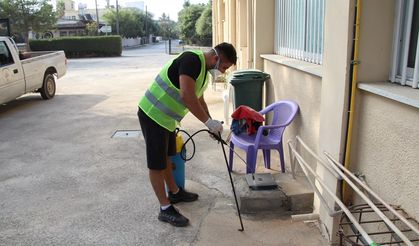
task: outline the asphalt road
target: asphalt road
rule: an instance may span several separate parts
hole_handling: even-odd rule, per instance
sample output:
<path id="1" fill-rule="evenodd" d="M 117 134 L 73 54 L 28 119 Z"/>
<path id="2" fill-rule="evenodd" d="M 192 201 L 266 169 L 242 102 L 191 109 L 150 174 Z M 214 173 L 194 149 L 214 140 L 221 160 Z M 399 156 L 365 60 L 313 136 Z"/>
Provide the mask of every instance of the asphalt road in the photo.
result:
<path id="1" fill-rule="evenodd" d="M 189 213 L 193 225 L 176 235 L 177 229 L 157 221 L 158 204 L 149 184 L 145 160 L 144 145 L 140 138 L 124 139 L 110 138 L 116 130 L 139 130 L 139 125 L 136 113 L 138 100 L 162 66 L 171 57 L 164 53 L 164 43 L 125 51 L 122 57 L 112 58 L 70 59 L 68 65 L 68 73 L 61 79 L 57 81 L 57 95 L 51 100 L 45 101 L 37 94 L 29 94 L 0 107 L 0 245 L 95 245 L 99 244 L 114 245 L 172 245 L 172 241 L 185 242 L 192 242 L 196 236 L 200 218 Z M 188 179 L 199 180 L 191 174 L 197 172 L 203 173 L 204 184 L 218 183 L 228 193 L 228 186 L 220 184 L 221 178 L 211 177 L 210 166 L 187 168 Z M 208 211 L 206 203 L 222 193 L 208 189 L 195 206 Z M 196 121 L 184 123 L 193 130 L 204 126 Z M 201 141 L 207 141 L 208 137 L 204 136 Z M 197 160 L 203 157 L 197 153 Z"/>

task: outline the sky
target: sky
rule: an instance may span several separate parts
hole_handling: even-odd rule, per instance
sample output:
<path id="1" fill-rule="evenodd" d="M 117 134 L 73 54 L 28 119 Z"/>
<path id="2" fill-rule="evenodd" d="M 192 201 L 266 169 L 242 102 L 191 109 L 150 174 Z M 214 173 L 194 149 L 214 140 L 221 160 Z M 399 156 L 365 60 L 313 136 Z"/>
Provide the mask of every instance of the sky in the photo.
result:
<path id="1" fill-rule="evenodd" d="M 154 19 L 158 19 L 164 13 L 168 14 L 171 20 L 177 21 L 177 14 L 183 7 L 184 0 L 118 0 L 118 5 L 123 6 L 127 2 L 143 1 L 145 6 L 147 6 L 147 11 L 154 14 Z M 77 9 L 78 3 L 82 3 L 87 4 L 87 8 L 91 9 L 95 7 L 95 0 L 75 0 L 75 6 Z M 106 0 L 97 0 L 98 8 L 104 8 L 106 5 Z M 201 3 L 208 3 L 208 0 L 190 0 L 190 3 L 194 4 Z M 116 0 L 110 0 L 110 5 L 116 5 Z M 56 1 L 51 1 L 54 2 Z"/>

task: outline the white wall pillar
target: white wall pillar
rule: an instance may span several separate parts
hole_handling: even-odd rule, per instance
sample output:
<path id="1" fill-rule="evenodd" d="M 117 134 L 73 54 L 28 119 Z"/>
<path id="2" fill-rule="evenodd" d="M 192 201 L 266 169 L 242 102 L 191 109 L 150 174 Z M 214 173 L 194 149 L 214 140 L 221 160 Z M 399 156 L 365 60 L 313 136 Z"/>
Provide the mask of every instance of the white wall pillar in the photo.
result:
<path id="1" fill-rule="evenodd" d="M 248 6 L 247 2 L 251 0 L 237 0 L 237 15 L 236 20 L 238 33 L 237 34 L 237 47 L 236 47 L 238 54 L 238 61 L 237 66 L 240 70 L 241 69 L 247 68 L 248 62 L 248 41 L 247 37 L 248 29 L 248 12 L 247 10 Z"/>
<path id="2" fill-rule="evenodd" d="M 263 59 L 259 56 L 262 54 L 273 54 L 274 50 L 274 37 L 275 15 L 275 0 L 265 0 L 263 1 L 255 1 L 253 13 L 254 13 L 254 24 L 253 41 L 254 47 L 253 52 L 254 68 L 261 70 L 263 70 Z"/>
<path id="3" fill-rule="evenodd" d="M 237 33 L 236 26 L 236 0 L 228 0 L 229 11 L 228 16 L 228 29 L 229 37 L 227 41 L 231 43 L 232 45 L 236 47 L 237 44 L 236 39 L 236 31 Z"/>
<path id="4" fill-rule="evenodd" d="M 246 68 L 254 68 L 253 63 L 254 65 L 253 50 L 254 45 L 253 47 L 254 23 L 253 12 L 254 4 L 254 0 L 247 0 L 247 53 L 247 63 Z"/>
<path id="5" fill-rule="evenodd" d="M 339 161 L 342 161 L 346 135 L 349 87 L 350 68 L 350 64 L 352 48 L 352 38 L 354 14 L 354 0 L 344 1 L 326 0 L 325 11 L 324 54 L 323 52 L 323 74 L 321 95 L 320 118 L 319 150 L 321 156 L 323 151 L 326 151 Z M 319 200 L 315 199 L 315 208 L 320 214 L 320 219 L 328 229 L 323 231 L 335 243 L 337 239 L 336 233 L 339 222 L 339 218 L 331 218 L 327 213 L 326 207 L 320 204 Z M 338 186 L 337 180 L 333 176 L 318 165 L 317 172 L 328 185 L 331 190 L 337 192 Z M 329 207 L 334 208 L 334 202 L 329 202 Z"/>

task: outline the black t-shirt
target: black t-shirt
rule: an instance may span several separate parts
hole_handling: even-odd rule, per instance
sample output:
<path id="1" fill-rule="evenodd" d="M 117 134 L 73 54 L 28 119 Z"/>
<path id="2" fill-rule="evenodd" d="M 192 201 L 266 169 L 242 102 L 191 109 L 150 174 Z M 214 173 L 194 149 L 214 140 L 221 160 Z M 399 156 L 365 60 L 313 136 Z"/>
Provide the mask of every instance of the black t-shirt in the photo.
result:
<path id="1" fill-rule="evenodd" d="M 198 55 L 192 52 L 188 51 L 186 51 L 174 60 L 172 64 L 169 68 L 168 71 L 168 76 L 170 80 L 176 88 L 180 89 L 179 80 L 179 76 L 182 75 L 187 75 L 194 79 L 196 81 L 200 73 L 201 67 L 201 62 Z"/>

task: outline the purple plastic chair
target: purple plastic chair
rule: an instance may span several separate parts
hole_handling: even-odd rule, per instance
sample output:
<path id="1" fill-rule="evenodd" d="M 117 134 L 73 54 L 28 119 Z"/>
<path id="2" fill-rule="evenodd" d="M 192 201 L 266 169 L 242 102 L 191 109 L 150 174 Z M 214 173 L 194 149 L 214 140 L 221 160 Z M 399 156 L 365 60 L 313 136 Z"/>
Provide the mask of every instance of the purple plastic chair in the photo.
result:
<path id="1" fill-rule="evenodd" d="M 236 135 L 233 133 L 230 143 L 229 166 L 230 172 L 233 167 L 233 151 L 235 146 L 245 150 L 248 154 L 246 159 L 247 165 L 246 173 L 255 173 L 256 165 L 257 152 L 259 149 L 263 149 L 264 162 L 266 168 L 270 169 L 270 150 L 275 149 L 279 151 L 281 166 L 281 171 L 285 173 L 285 167 L 282 138 L 285 128 L 291 123 L 299 109 L 298 104 L 293 101 L 284 100 L 273 103 L 259 112 L 264 115 L 272 111 L 273 113 L 272 123 L 269 125 L 259 126 L 257 133 L 249 136 L 246 132 Z"/>

